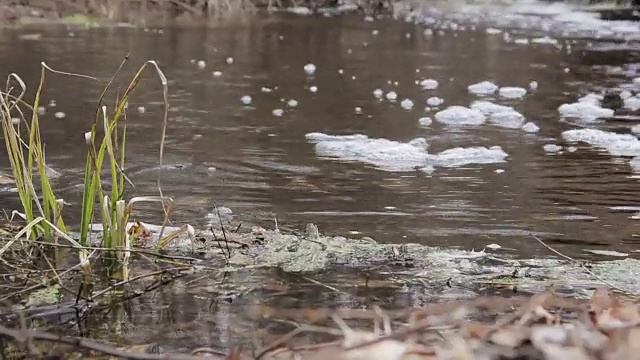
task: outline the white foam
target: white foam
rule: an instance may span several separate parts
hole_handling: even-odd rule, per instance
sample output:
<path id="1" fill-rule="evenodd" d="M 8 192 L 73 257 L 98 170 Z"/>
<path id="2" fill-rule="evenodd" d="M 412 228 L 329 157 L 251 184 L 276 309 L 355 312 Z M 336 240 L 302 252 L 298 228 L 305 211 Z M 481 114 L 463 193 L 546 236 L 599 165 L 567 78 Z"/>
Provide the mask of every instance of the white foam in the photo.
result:
<path id="1" fill-rule="evenodd" d="M 420 126 L 427 127 L 431 125 L 433 121 L 432 120 L 430 117 L 423 117 L 418 120 Z"/>
<path id="2" fill-rule="evenodd" d="M 640 156 L 640 141 L 634 136 L 630 134 L 620 134 L 594 129 L 576 129 L 563 132 L 562 136 L 566 141 L 573 142 L 583 142 L 608 151 L 611 155 L 618 156 Z"/>
<path id="3" fill-rule="evenodd" d="M 614 115 L 614 110 L 603 108 L 598 105 L 593 103 L 590 101 L 583 101 L 570 104 L 564 104 L 559 107 L 558 111 L 561 117 L 568 118 L 577 118 L 586 121 L 593 121 L 600 118 L 606 117 L 610 117 Z"/>
<path id="4" fill-rule="evenodd" d="M 471 109 L 463 106 L 459 106 L 451 106 L 446 109 L 439 112 L 435 114 L 435 118 L 438 122 L 449 125 L 479 125 L 485 123 L 486 119 L 484 114 L 480 110 Z"/>
<path id="5" fill-rule="evenodd" d="M 434 90 L 438 88 L 439 84 L 437 80 L 431 79 L 426 79 L 420 82 L 421 87 L 425 90 Z"/>
<path id="6" fill-rule="evenodd" d="M 545 37 L 536 38 L 531 40 L 531 43 L 538 44 L 558 45 L 558 40 L 550 37 L 549 36 L 545 36 Z"/>
<path id="7" fill-rule="evenodd" d="M 468 86 L 468 91 L 471 93 L 478 95 L 489 95 L 493 94 L 497 91 L 499 87 L 495 84 L 491 82 L 487 81 L 484 81 L 479 83 L 473 84 Z"/>
<path id="8" fill-rule="evenodd" d="M 624 108 L 634 111 L 640 109 L 640 98 L 636 97 L 626 97 L 628 98 L 624 98 Z"/>
<path id="9" fill-rule="evenodd" d="M 524 116 L 511 107 L 492 103 L 487 101 L 476 101 L 471 104 L 471 109 L 477 110 L 488 116 L 488 120 L 495 125 L 506 128 L 517 129 L 522 127 L 526 120 Z"/>
<path id="10" fill-rule="evenodd" d="M 401 107 L 406 110 L 410 110 L 413 108 L 414 104 L 412 100 L 408 99 L 405 99 L 401 101 Z"/>
<path id="11" fill-rule="evenodd" d="M 310 133 L 305 136 L 308 141 L 314 143 L 317 156 L 336 158 L 341 160 L 361 162 L 373 165 L 384 171 L 413 171 L 417 169 L 429 172 L 435 167 L 457 167 L 472 164 L 487 164 L 504 162 L 508 155 L 498 146 L 488 148 L 484 147 L 454 148 L 430 155 L 427 151 L 427 141 L 423 138 L 416 138 L 406 143 L 383 139 L 372 139 L 360 134 L 341 136 L 334 136 L 321 133 Z"/>
<path id="12" fill-rule="evenodd" d="M 527 94 L 527 90 L 523 88 L 519 87 L 503 87 L 499 89 L 499 95 L 504 98 L 511 99 L 518 99 L 522 98 Z"/>
<path id="13" fill-rule="evenodd" d="M 556 153 L 562 150 L 563 147 L 556 144 L 546 144 L 542 147 L 545 152 L 552 153 Z"/>
<path id="14" fill-rule="evenodd" d="M 437 107 L 443 104 L 444 103 L 444 99 L 437 97 L 431 97 L 426 100 L 427 105 L 431 106 L 432 107 Z"/>
<path id="15" fill-rule="evenodd" d="M 537 133 L 540 129 L 535 123 L 531 122 L 528 122 L 522 126 L 522 130 L 525 132 L 530 133 Z"/>

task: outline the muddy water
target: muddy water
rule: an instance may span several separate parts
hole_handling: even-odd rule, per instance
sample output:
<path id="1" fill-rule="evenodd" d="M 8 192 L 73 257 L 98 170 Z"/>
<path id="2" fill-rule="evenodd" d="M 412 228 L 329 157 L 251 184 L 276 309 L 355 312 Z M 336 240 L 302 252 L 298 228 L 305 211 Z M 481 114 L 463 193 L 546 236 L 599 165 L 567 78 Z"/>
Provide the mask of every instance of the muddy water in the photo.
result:
<path id="1" fill-rule="evenodd" d="M 586 147 L 559 155 L 545 154 L 542 145 L 559 142 L 561 132 L 574 126 L 558 120 L 557 107 L 595 89 L 614 86 L 628 79 L 608 76 L 603 65 L 623 65 L 635 52 L 625 51 L 588 50 L 585 41 L 574 43 L 570 54 L 564 45 L 522 45 L 504 42 L 502 36 L 487 34 L 484 30 L 446 31 L 425 37 L 422 26 L 389 20 L 365 22 L 359 17 L 312 18 L 284 16 L 215 28 L 165 28 L 161 32 L 127 28 L 79 30 L 56 29 L 4 30 L 0 33 L 0 67 L 3 75 L 13 71 L 23 76 L 30 87 L 36 87 L 40 60 L 57 69 L 108 78 L 127 54 L 131 56 L 116 89 L 123 92 L 127 77 L 148 58 L 157 60 L 169 79 L 171 111 L 164 163 L 176 166 L 163 170 L 163 191 L 177 201 L 176 223 L 205 224 L 214 204 L 232 208 L 238 220 L 272 226 L 274 216 L 285 226 L 303 228 L 310 221 L 329 234 L 359 234 L 387 242 L 412 242 L 477 249 L 494 242 L 520 255 L 547 254 L 527 233 L 536 232 L 563 251 L 576 256 L 588 256 L 583 249 L 611 249 L 630 253 L 637 248 L 629 213 L 611 212 L 611 206 L 635 206 L 640 187 L 628 164 Z M 433 152 L 460 146 L 501 146 L 509 155 L 506 163 L 435 169 L 435 173 L 384 171 L 362 163 L 318 158 L 304 136 L 312 131 L 337 135 L 358 133 L 403 142 L 425 136 Z M 56 100 L 42 120 L 49 164 L 63 174 L 54 184 L 71 205 L 68 212 L 79 209 L 83 163 L 83 134 L 89 127 L 103 83 L 49 74 L 44 101 Z M 417 119 L 436 113 L 424 110 L 428 96 L 440 96 L 446 105 L 467 105 L 477 97 L 469 94 L 466 86 L 489 79 L 502 85 L 527 87 L 534 79 L 541 86 L 522 100 L 500 102 L 513 106 L 542 129 L 536 134 L 490 126 L 455 130 L 437 124 L 421 128 Z M 152 72 L 129 104 L 129 175 L 137 186 L 130 194 L 154 194 L 160 131 L 162 90 Z M 371 92 L 378 87 L 414 101 L 414 109 L 406 111 L 399 104 L 375 99 Z M 441 84 L 435 91 L 422 91 L 415 80 L 434 78 Z M 287 108 L 288 99 L 298 100 L 298 108 L 286 110 L 282 117 L 273 116 L 272 109 Z M 313 77 L 306 76 L 302 66 L 312 61 L 318 69 Z M 9 192 L 2 197 L 6 205 L 17 206 L 17 197 Z M 253 97 L 253 105 L 245 108 L 239 99 L 245 94 Z M 627 133 L 628 123 L 604 125 Z M 532 38 L 540 35 L 514 31 L 512 37 Z M 20 37 L 28 32 L 42 35 L 36 40 Z M 205 59 L 204 70 L 191 61 Z M 62 120 L 53 115 L 60 110 L 67 115 Z M 264 86 L 275 90 L 269 93 L 260 91 Z M 308 89 L 317 86 L 316 94 Z"/>

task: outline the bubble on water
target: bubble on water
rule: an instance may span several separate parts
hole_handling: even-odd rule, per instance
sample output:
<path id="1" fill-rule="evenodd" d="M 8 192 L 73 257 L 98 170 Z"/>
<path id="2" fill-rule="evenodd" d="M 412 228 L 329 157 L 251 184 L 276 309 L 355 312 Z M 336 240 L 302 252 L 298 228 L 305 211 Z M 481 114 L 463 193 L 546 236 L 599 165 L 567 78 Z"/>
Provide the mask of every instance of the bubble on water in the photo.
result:
<path id="1" fill-rule="evenodd" d="M 354 110 L 356 114 L 362 114 L 362 108 L 360 107 L 355 107 L 355 109 Z"/>
<path id="2" fill-rule="evenodd" d="M 414 104 L 412 100 L 410 99 L 403 99 L 400 104 L 402 108 L 406 110 L 410 110 L 413 108 Z"/>
<path id="3" fill-rule="evenodd" d="M 428 105 L 431 107 L 437 107 L 443 104 L 444 103 L 444 99 L 437 97 L 431 97 L 426 100 L 427 105 Z"/>
<path id="4" fill-rule="evenodd" d="M 420 69 L 415 69 L 416 74 L 417 73 L 420 73 Z"/>
<path id="5" fill-rule="evenodd" d="M 318 89 L 317 86 L 310 86 L 309 89 L 310 92 L 315 93 L 319 90 Z"/>
<path id="6" fill-rule="evenodd" d="M 338 69 L 338 74 L 342 75 L 343 73 L 344 75 L 344 70 L 342 69 Z"/>
<path id="7" fill-rule="evenodd" d="M 46 113 L 46 108 L 43 106 L 39 106 L 37 110 L 39 115 L 42 115 Z"/>
<path id="8" fill-rule="evenodd" d="M 503 173 L 506 171 L 503 169 L 496 169 L 494 172 L 498 174 Z"/>
<path id="9" fill-rule="evenodd" d="M 354 75 L 352 76 L 351 77 L 352 80 L 356 80 L 356 76 Z"/>
<path id="10" fill-rule="evenodd" d="M 497 35 L 503 32 L 502 31 L 502 30 L 494 28 L 487 28 L 486 31 L 487 34 L 492 35 Z"/>
<path id="11" fill-rule="evenodd" d="M 347 49 L 347 54 L 352 54 L 352 49 L 348 48 L 350 49 Z"/>
<path id="12" fill-rule="evenodd" d="M 294 108 L 298 106 L 298 101 L 294 99 L 290 99 L 287 103 L 288 106 L 292 108 Z"/>
<path id="13" fill-rule="evenodd" d="M 525 38 L 519 38 L 512 41 L 516 44 L 521 45 L 525 45 L 529 44 L 529 39 Z"/>
<path id="14" fill-rule="evenodd" d="M 278 38 L 280 40 L 284 40 L 284 36 L 283 35 L 279 35 Z"/>
<path id="15" fill-rule="evenodd" d="M 218 77 L 222 76 L 222 72 L 220 71 L 213 71 L 212 74 L 214 77 Z"/>
<path id="16" fill-rule="evenodd" d="M 145 106 L 138 106 L 137 109 L 138 113 L 145 113 L 146 111 L 146 110 Z"/>
<path id="17" fill-rule="evenodd" d="M 366 42 L 363 42 L 363 47 L 367 47 L 368 46 L 368 42 L 364 41 Z"/>
<path id="18" fill-rule="evenodd" d="M 216 169 L 218 168 L 211 166 L 213 167 L 208 167 L 207 170 L 208 173 L 212 173 L 218 170 Z"/>
<path id="19" fill-rule="evenodd" d="M 240 98 L 241 102 L 246 106 L 248 106 L 252 104 L 252 97 L 248 95 L 245 95 Z"/>
<path id="20" fill-rule="evenodd" d="M 364 21 L 369 22 L 373 22 L 374 20 L 375 19 L 371 16 L 365 16 L 364 19 Z"/>
<path id="21" fill-rule="evenodd" d="M 377 29 L 373 29 L 375 30 L 372 30 L 372 35 L 376 36 L 377 34 L 378 36 L 379 32 Z"/>
<path id="22" fill-rule="evenodd" d="M 227 57 L 226 59 L 226 63 L 230 65 L 234 63 L 234 61 L 233 57 Z"/>
<path id="23" fill-rule="evenodd" d="M 48 104 L 49 107 L 56 107 L 57 105 L 55 100 L 50 100 Z"/>
<path id="24" fill-rule="evenodd" d="M 197 63 L 198 68 L 203 69 L 206 67 L 206 62 L 203 60 L 199 60 Z"/>
<path id="25" fill-rule="evenodd" d="M 577 152 L 577 147 L 573 146 L 570 146 L 566 148 L 567 151 L 571 153 L 575 152 L 576 150 Z"/>
<path id="26" fill-rule="evenodd" d="M 529 88 L 532 90 L 534 90 L 538 89 L 538 82 L 536 81 L 531 81 L 529 84 Z"/>
<path id="27" fill-rule="evenodd" d="M 61 119 L 66 117 L 66 114 L 65 113 L 60 111 L 61 112 L 56 112 L 54 115 L 56 118 Z"/>
<path id="28" fill-rule="evenodd" d="M 567 66 L 566 69 L 565 67 L 563 71 L 566 73 L 569 73 L 570 71 L 570 70 Z"/>
<path id="29" fill-rule="evenodd" d="M 425 29 L 423 33 L 424 33 L 425 36 L 432 36 L 433 34 L 433 30 L 431 29 Z"/>
<path id="30" fill-rule="evenodd" d="M 191 59 L 190 62 L 191 64 L 195 64 L 196 63 L 196 59 Z"/>
<path id="31" fill-rule="evenodd" d="M 273 115 L 277 117 L 279 117 L 283 116 L 284 112 L 284 110 L 279 108 L 278 109 L 274 109 L 272 112 Z"/>
<path id="32" fill-rule="evenodd" d="M 391 91 L 387 93 L 385 97 L 386 97 L 387 100 L 392 101 L 396 101 L 398 97 L 397 93 L 393 91 Z"/>
<path id="33" fill-rule="evenodd" d="M 384 94 L 383 90 L 382 90 L 378 88 L 379 89 L 375 89 L 373 92 L 374 97 L 378 98 L 382 98 L 382 97 Z"/>
<path id="34" fill-rule="evenodd" d="M 316 66 L 314 65 L 315 64 L 309 63 L 305 65 L 303 69 L 304 69 L 304 72 L 308 75 L 313 75 L 316 71 Z"/>
<path id="35" fill-rule="evenodd" d="M 425 79 L 420 82 L 421 87 L 425 90 L 434 90 L 438 88 L 439 84 L 437 80 L 431 79 Z"/>
<path id="36" fill-rule="evenodd" d="M 273 92 L 273 89 L 266 87 L 262 87 L 261 90 L 264 93 L 268 93 Z"/>
<path id="37" fill-rule="evenodd" d="M 410 33 L 406 33 L 405 36 L 406 39 L 410 39 L 412 36 Z"/>

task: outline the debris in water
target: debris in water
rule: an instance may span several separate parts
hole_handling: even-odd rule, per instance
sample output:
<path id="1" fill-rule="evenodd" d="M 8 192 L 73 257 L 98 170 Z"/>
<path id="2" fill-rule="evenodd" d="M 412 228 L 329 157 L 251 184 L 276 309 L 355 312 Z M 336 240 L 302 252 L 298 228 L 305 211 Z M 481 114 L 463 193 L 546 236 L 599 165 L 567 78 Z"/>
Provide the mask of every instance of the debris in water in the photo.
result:
<path id="1" fill-rule="evenodd" d="M 199 60 L 197 63 L 197 67 L 200 69 L 204 69 L 206 66 L 206 62 L 203 60 Z"/>
<path id="2" fill-rule="evenodd" d="M 309 89 L 310 92 L 315 93 L 319 90 L 318 89 L 317 86 L 310 86 Z"/>
<path id="3" fill-rule="evenodd" d="M 281 117 L 284 113 L 284 111 L 285 110 L 277 108 L 279 109 L 274 109 L 272 112 L 273 115 L 277 117 Z"/>

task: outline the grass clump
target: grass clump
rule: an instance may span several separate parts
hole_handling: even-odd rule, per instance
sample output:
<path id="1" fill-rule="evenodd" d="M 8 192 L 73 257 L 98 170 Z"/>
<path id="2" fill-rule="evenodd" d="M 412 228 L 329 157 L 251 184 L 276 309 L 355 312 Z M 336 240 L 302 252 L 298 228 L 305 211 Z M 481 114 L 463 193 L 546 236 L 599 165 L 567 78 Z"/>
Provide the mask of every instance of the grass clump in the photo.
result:
<path id="1" fill-rule="evenodd" d="M 126 106 L 131 95 L 136 88 L 145 69 L 149 67 L 154 69 L 162 84 L 164 96 L 164 108 L 159 162 L 162 166 L 163 149 L 168 117 L 168 92 L 167 79 L 155 61 L 148 61 L 136 73 L 124 93 L 117 101 L 113 112 L 109 113 L 106 107 L 102 105 L 105 94 L 124 65 L 124 60 L 101 94 L 91 128 L 84 135 L 87 151 L 84 175 L 79 239 L 74 239 L 68 235 L 64 221 L 63 210 L 64 201 L 56 195 L 48 175 L 44 145 L 41 137 L 38 110 L 47 72 L 72 76 L 83 76 L 55 71 L 42 62 L 40 81 L 32 105 L 27 105 L 24 100 L 26 87 L 22 79 L 15 73 L 9 76 L 5 90 L 0 92 L 0 120 L 12 171 L 22 206 L 22 212 L 13 211 L 28 223 L 17 235 L 0 250 L 0 257 L 14 241 L 32 239 L 57 244 L 61 237 L 79 250 L 80 263 L 85 272 L 90 272 L 88 247 L 91 243 L 91 225 L 97 216 L 102 223 L 102 246 L 109 249 L 122 249 L 115 252 L 117 262 L 122 268 L 121 274 L 125 279 L 129 276 L 126 266 L 133 240 L 126 229 L 135 204 L 139 202 L 160 202 L 165 212 L 160 238 L 162 238 L 173 203 L 172 199 L 161 194 L 159 173 L 158 180 L 159 196 L 134 197 L 127 201 L 124 197 L 126 185 L 130 182 L 124 171 L 127 134 L 126 117 Z M 103 187 L 103 170 L 110 181 L 110 190 Z M 30 117 L 22 110 L 26 107 L 31 113 Z"/>

